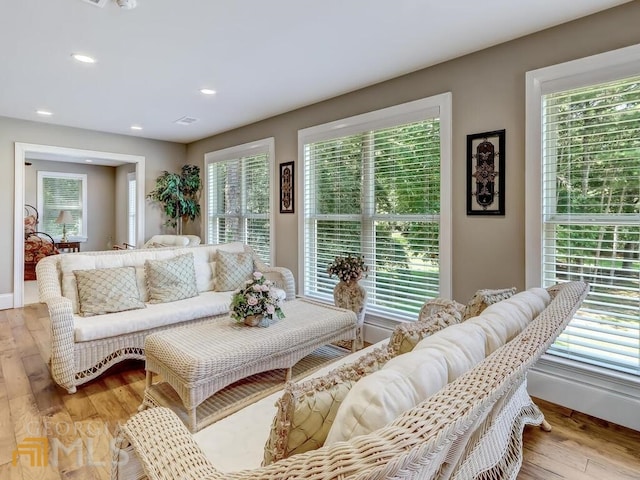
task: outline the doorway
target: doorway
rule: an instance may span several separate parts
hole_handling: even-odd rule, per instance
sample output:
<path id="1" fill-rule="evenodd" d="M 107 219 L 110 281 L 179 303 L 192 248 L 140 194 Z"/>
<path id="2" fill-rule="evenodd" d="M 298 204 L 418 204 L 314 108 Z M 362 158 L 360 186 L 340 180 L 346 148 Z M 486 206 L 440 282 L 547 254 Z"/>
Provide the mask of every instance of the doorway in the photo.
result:
<path id="1" fill-rule="evenodd" d="M 21 143 L 15 142 L 15 165 L 14 256 L 14 283 L 13 308 L 21 308 L 24 304 L 24 223 L 25 185 L 25 162 L 31 157 L 56 161 L 83 163 L 89 159 L 95 165 L 117 166 L 127 164 L 134 164 L 138 188 L 136 188 L 136 238 L 138 243 L 142 244 L 144 237 L 144 218 L 145 194 L 144 190 L 145 168 L 145 156 L 78 149 L 45 145 Z"/>

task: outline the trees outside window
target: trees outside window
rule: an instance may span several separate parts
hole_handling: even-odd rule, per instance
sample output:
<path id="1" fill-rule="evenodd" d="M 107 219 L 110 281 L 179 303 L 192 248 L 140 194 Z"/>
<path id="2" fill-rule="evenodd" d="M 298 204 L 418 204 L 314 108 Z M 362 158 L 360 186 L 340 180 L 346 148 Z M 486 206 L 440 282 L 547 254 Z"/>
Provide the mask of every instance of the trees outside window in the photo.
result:
<path id="1" fill-rule="evenodd" d="M 208 243 L 222 243 L 241 241 L 250 245 L 262 260 L 268 264 L 272 263 L 272 253 L 274 249 L 272 235 L 273 176 L 274 140 L 270 138 L 219 151 L 207 153 L 205 159 L 207 203 L 207 219 L 206 230 Z"/>
<path id="2" fill-rule="evenodd" d="M 368 312 L 384 313 L 388 317 L 415 318 L 426 298 L 449 294 L 442 289 L 443 278 L 448 278 L 449 263 L 447 249 L 442 250 L 442 233 L 449 235 L 448 223 L 450 214 L 447 208 L 451 188 L 442 189 L 442 172 L 450 169 L 450 160 L 441 147 L 449 140 L 442 132 L 441 105 L 436 100 L 411 105 L 416 109 L 405 115 L 399 114 L 398 108 L 349 119 L 331 124 L 301 131 L 299 136 L 304 164 L 304 238 L 303 257 L 304 294 L 330 300 L 335 282 L 328 277 L 327 267 L 336 256 L 363 255 L 370 271 L 367 279 L 361 282 L 368 290 Z"/>
<path id="3" fill-rule="evenodd" d="M 634 74 L 620 74 L 620 67 L 604 67 L 592 59 L 579 74 L 573 65 L 568 73 L 559 66 L 530 74 L 530 100 L 532 105 L 539 103 L 538 120 L 541 132 L 529 141 L 539 142 L 539 182 L 531 169 L 528 173 L 531 191 L 540 187 L 537 200 L 533 194 L 527 198 L 528 208 L 540 203 L 540 213 L 530 212 L 528 271 L 530 281 L 547 286 L 560 282 L 580 280 L 590 283 L 590 293 L 570 324 L 548 352 L 553 355 L 621 372 L 640 376 L 640 64 Z M 598 69 L 613 79 L 597 80 L 603 76 L 593 72 Z"/>

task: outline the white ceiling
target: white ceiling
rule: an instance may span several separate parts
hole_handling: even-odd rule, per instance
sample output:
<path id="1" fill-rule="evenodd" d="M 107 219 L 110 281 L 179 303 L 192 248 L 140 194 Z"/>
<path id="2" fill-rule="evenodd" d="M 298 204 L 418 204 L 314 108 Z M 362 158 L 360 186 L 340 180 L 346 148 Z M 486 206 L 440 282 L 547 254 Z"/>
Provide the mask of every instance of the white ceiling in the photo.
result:
<path id="1" fill-rule="evenodd" d="M 186 143 L 367 86 L 623 3 L 629 0 L 342 0 L 137 0 L 138 7 L 130 11 L 118 7 L 114 0 L 107 0 L 103 9 L 80 0 L 11 0 L 3 3 L 0 26 L 0 115 L 101 131 Z M 71 53 L 85 53 L 98 59 L 94 65 L 81 64 L 71 59 Z M 172 123 L 183 116 L 199 119 L 189 126 Z M 198 92 L 204 86 L 218 91 L 214 96 L 205 96 Z M 43 118 L 35 112 L 39 109 L 51 110 L 54 116 Z M 129 128 L 136 123 L 144 128 L 136 133 Z"/>

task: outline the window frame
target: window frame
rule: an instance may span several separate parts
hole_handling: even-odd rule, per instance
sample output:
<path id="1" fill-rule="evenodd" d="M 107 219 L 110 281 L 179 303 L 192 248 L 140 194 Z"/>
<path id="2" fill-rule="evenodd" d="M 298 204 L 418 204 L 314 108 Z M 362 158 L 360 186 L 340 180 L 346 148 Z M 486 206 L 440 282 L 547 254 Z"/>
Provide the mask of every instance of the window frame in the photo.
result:
<path id="1" fill-rule="evenodd" d="M 542 202 L 543 188 L 543 131 L 542 104 L 543 96 L 549 93 L 600 84 L 640 74 L 640 44 L 623 48 L 527 72 L 526 77 L 525 183 L 525 282 L 527 288 L 541 286 L 543 279 L 543 206 Z M 640 400 L 640 378 L 634 375 L 612 370 L 571 359 L 545 354 L 534 368 L 531 376 L 532 394 L 604 418 L 611 418 L 610 414 L 598 410 L 593 404 L 601 402 L 608 404 L 613 400 L 607 396 L 624 396 Z M 576 393 L 567 393 L 566 388 L 569 383 L 575 388 Z M 558 397 L 556 391 L 563 388 L 565 392 Z M 625 417 L 617 423 L 628 425 Z M 586 388 L 589 392 L 590 401 L 585 399 Z M 602 400 L 596 400 L 602 394 Z M 568 401 L 561 400 L 566 396 Z"/>
<path id="2" fill-rule="evenodd" d="M 254 156 L 260 153 L 265 153 L 268 157 L 269 169 L 269 210 L 268 219 L 269 223 L 270 259 L 261 259 L 271 265 L 275 265 L 275 210 L 277 203 L 275 184 L 276 173 L 275 156 L 275 139 L 272 137 L 262 139 L 219 150 L 206 153 L 204 157 L 204 186 L 205 198 L 203 212 L 203 229 L 206 243 L 213 243 L 215 239 L 209 238 L 209 199 L 212 192 L 212 185 L 209 184 L 208 165 L 214 163 L 235 160 L 241 157 Z"/>
<path id="3" fill-rule="evenodd" d="M 137 223 L 137 190 L 138 186 L 135 172 L 131 172 L 127 174 L 127 243 L 131 245 L 136 245 L 137 241 L 136 229 Z"/>
<path id="4" fill-rule="evenodd" d="M 75 179 L 81 182 L 82 201 L 81 224 L 81 231 L 79 235 L 68 235 L 68 238 L 76 241 L 85 242 L 88 240 L 88 222 L 87 181 L 88 175 L 85 173 L 63 172 L 37 171 L 37 206 L 40 217 L 40 224 L 44 223 L 45 208 L 44 207 L 44 187 L 43 183 L 45 178 L 68 178 Z M 62 237 L 61 235 L 52 235 L 55 241 L 60 241 Z"/>
<path id="5" fill-rule="evenodd" d="M 298 290 L 306 295 L 305 288 L 306 277 L 305 222 L 306 206 L 305 177 L 307 166 L 305 162 L 305 145 L 316 142 L 343 137 L 369 131 L 395 127 L 410 123 L 421 121 L 438 116 L 440 123 L 440 171 L 439 256 L 440 260 L 439 281 L 439 296 L 452 298 L 452 94 L 447 92 L 441 94 L 350 117 L 303 129 L 298 131 L 298 161 L 301 168 L 297 169 L 297 178 L 296 183 L 300 185 L 298 198 L 302 199 L 298 213 Z M 371 320 L 376 324 L 392 328 L 394 323 L 400 321 L 415 320 L 414 317 L 390 313 L 386 313 L 382 316 L 368 309 L 367 314 L 367 324 Z"/>

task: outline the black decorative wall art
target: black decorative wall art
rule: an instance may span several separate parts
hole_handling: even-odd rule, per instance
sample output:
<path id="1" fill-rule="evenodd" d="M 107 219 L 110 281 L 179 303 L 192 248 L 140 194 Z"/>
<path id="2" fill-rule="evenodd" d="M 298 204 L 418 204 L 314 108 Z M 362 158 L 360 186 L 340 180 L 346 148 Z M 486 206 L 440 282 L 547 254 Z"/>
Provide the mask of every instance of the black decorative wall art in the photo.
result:
<path id="1" fill-rule="evenodd" d="M 505 215 L 505 130 L 500 130 L 470 135 L 467 135 L 467 215 Z"/>
<path id="2" fill-rule="evenodd" d="M 294 162 L 280 163 L 280 213 L 294 213 Z"/>

